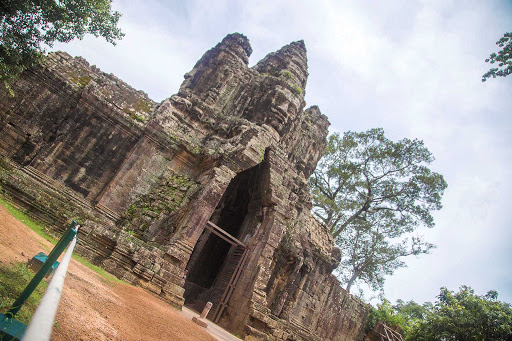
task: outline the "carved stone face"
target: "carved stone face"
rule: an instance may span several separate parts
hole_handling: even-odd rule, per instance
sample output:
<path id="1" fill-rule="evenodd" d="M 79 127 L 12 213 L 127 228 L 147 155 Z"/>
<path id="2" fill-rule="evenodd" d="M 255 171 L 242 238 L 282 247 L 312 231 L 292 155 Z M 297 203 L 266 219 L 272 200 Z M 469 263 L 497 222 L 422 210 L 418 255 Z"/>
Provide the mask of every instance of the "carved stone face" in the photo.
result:
<path id="1" fill-rule="evenodd" d="M 300 107 L 302 100 L 300 96 L 282 85 L 274 85 L 272 90 L 265 94 L 260 104 L 257 109 L 258 113 L 256 117 L 272 127 L 281 135 L 291 120 L 295 118 Z"/>

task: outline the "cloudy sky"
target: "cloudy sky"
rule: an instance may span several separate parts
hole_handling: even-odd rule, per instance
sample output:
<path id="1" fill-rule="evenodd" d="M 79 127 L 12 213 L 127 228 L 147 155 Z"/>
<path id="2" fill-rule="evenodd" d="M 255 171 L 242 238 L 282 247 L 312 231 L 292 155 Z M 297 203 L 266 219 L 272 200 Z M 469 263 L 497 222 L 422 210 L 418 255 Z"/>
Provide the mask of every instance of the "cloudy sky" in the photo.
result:
<path id="1" fill-rule="evenodd" d="M 443 285 L 454 291 L 462 284 L 471 285 L 480 295 L 495 288 L 503 301 L 512 302 L 512 215 L 509 195 L 512 191 L 512 77 L 481 82 L 481 76 L 489 67 L 483 60 L 498 47 L 494 43 L 506 32 L 512 31 L 512 3 L 508 1 L 437 0 L 427 1 L 299 1 L 262 0 L 256 1 L 213 0 L 203 1 L 146 1 L 114 0 L 114 8 L 124 14 L 119 24 L 127 36 L 114 47 L 99 39 L 90 38 L 54 47 L 76 55 L 80 55 L 106 72 L 113 73 L 134 87 L 147 92 L 153 100 L 160 101 L 177 92 L 183 78 L 205 51 L 214 46 L 228 33 L 239 32 L 248 36 L 254 51 L 250 61 L 251 66 L 267 54 L 293 41 L 304 39 L 307 48 L 310 74 L 306 90 L 307 105 L 317 104 L 332 123 L 331 131 L 360 131 L 375 127 L 383 127 L 388 137 L 397 140 L 405 137 L 422 139 L 436 157 L 432 169 L 444 175 L 449 185 L 443 199 L 444 209 L 435 214 L 437 224 L 434 229 L 421 231 L 427 240 L 438 245 L 432 254 L 406 260 L 409 265 L 387 280 L 385 290 L 387 298 L 393 301 L 399 298 L 418 302 L 433 301 Z"/>

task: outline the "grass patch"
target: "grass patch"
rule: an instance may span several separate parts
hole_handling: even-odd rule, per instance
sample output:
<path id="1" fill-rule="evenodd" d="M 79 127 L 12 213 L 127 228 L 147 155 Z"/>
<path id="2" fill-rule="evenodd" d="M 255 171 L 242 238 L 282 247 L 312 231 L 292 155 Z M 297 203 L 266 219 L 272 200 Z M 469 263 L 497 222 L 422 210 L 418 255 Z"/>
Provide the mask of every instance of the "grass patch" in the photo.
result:
<path id="1" fill-rule="evenodd" d="M 32 230 L 36 232 L 40 236 L 54 245 L 57 243 L 57 239 L 49 233 L 49 231 L 46 227 L 41 224 L 37 222 L 15 207 L 10 203 L 0 196 L 0 204 L 7 209 L 9 213 Z M 116 283 L 125 283 L 125 282 L 117 278 L 109 273 L 105 270 L 99 267 L 94 265 L 88 261 L 84 258 L 75 253 L 71 257 L 95 272 L 104 278 L 109 282 Z M 39 242 L 42 248 L 48 253 L 51 251 L 47 246 Z"/>
<path id="2" fill-rule="evenodd" d="M 12 264 L 0 265 L 0 310 L 2 313 L 6 313 L 14 301 L 21 293 L 29 282 L 34 277 L 34 272 L 27 268 L 25 264 L 20 262 Z M 22 307 L 15 318 L 23 323 L 28 324 L 34 312 L 48 285 L 48 283 L 43 279 L 35 290 Z"/>
<path id="3" fill-rule="evenodd" d="M 36 232 L 37 234 L 53 244 L 56 244 L 57 240 L 54 236 L 50 235 L 48 229 L 41 224 L 37 222 L 5 200 L 5 199 L 0 196 L 0 203 L 11 215 L 24 224 L 32 230 Z"/>
<path id="4" fill-rule="evenodd" d="M 41 241 L 38 241 L 39 246 L 45 251 L 48 253 L 51 251 L 51 248 L 47 245 Z"/>

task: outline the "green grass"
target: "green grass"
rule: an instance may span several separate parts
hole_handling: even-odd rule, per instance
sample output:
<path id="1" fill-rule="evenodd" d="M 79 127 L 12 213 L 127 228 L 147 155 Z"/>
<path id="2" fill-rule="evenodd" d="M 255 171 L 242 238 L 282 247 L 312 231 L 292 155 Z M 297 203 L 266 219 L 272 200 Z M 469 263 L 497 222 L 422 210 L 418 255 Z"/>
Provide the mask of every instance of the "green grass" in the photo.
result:
<path id="1" fill-rule="evenodd" d="M 41 224 L 37 222 L 15 207 L 11 203 L 7 202 L 4 198 L 0 196 L 0 203 L 11 215 L 31 229 L 37 233 L 37 234 L 53 244 L 56 244 L 57 240 L 54 236 L 50 235 L 48 229 Z"/>
<path id="2" fill-rule="evenodd" d="M 19 295 L 34 275 L 32 271 L 26 267 L 25 263 L 16 263 L 12 264 L 0 265 L 0 310 L 2 313 L 6 313 L 14 301 Z M 43 279 L 36 289 L 22 307 L 16 316 L 16 319 L 23 323 L 28 324 L 32 315 L 44 293 L 48 285 L 46 281 Z"/>
<path id="3" fill-rule="evenodd" d="M 53 236 L 49 234 L 49 230 L 41 224 L 37 222 L 15 207 L 10 203 L 0 196 L 0 204 L 7 209 L 9 213 L 21 222 L 34 231 L 40 236 L 54 245 L 57 243 L 57 239 Z M 111 283 L 125 283 L 125 282 L 117 278 L 109 273 L 105 270 L 99 267 L 92 264 L 84 258 L 74 253 L 71 257 L 95 272 Z M 49 252 L 48 247 L 40 243 L 41 247 L 46 251 Z"/>

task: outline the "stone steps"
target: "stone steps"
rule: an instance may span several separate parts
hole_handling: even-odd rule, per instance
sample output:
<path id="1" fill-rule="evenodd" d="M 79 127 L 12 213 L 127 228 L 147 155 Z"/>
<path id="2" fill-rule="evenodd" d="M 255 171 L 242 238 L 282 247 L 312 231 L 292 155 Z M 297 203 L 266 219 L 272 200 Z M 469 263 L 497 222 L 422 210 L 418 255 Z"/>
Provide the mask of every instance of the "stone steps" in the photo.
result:
<path id="1" fill-rule="evenodd" d="M 214 305 L 215 307 L 219 305 L 223 295 L 230 282 L 231 278 L 237 267 L 242 258 L 244 251 L 244 247 L 236 246 L 233 251 L 228 254 L 226 261 L 223 267 L 221 272 L 215 282 L 214 287 L 210 295 L 210 300 Z"/>
<path id="2" fill-rule="evenodd" d="M 27 193 L 22 193 L 16 188 L 8 184 L 4 184 L 4 190 L 8 195 L 3 198 L 14 206 L 21 210 L 28 216 L 31 218 L 41 222 L 46 225 L 51 226 L 51 229 L 56 231 L 63 232 L 65 228 L 66 220 L 61 217 L 56 216 L 52 210 L 36 202 L 35 198 L 28 196 Z"/>
<path id="3" fill-rule="evenodd" d="M 119 221 L 121 219 L 121 215 L 111 210 L 107 207 L 103 205 L 99 204 L 98 203 L 95 207 L 97 211 L 111 220 L 115 222 Z"/>
<path id="4" fill-rule="evenodd" d="M 74 192 L 70 190 L 59 182 L 51 178 L 42 172 L 31 166 L 20 167 L 20 171 L 29 176 L 33 179 L 42 184 L 61 195 L 71 200 L 76 204 L 82 208 L 88 210 L 93 209 L 93 206 L 88 203 L 85 199 Z"/>
<path id="5" fill-rule="evenodd" d="M 24 167 L 18 167 L 19 170 L 30 177 L 34 180 L 56 192 L 75 204 L 76 205 L 85 210 L 96 211 L 109 220 L 116 222 L 122 217 L 115 212 L 104 206 L 99 204 L 95 206 L 91 205 L 87 200 L 68 188 L 64 185 L 48 176 L 42 172 L 31 166 L 26 166 Z"/>

